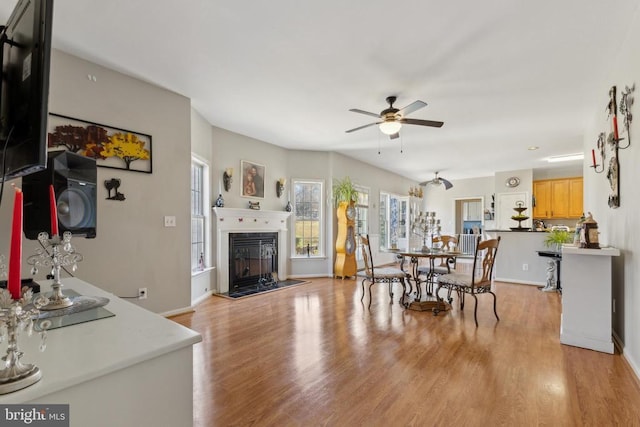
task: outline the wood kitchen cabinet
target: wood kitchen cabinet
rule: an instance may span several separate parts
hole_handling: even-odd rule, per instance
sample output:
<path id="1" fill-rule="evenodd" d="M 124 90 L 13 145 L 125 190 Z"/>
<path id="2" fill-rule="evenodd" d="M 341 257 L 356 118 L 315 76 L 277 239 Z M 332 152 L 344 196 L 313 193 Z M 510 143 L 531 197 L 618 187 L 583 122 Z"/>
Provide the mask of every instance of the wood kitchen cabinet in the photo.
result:
<path id="1" fill-rule="evenodd" d="M 569 178 L 533 181 L 533 192 L 535 201 L 535 205 L 533 211 L 533 217 L 537 219 L 555 219 L 578 218 L 582 216 L 583 210 L 583 177 L 577 177 L 573 178 Z"/>

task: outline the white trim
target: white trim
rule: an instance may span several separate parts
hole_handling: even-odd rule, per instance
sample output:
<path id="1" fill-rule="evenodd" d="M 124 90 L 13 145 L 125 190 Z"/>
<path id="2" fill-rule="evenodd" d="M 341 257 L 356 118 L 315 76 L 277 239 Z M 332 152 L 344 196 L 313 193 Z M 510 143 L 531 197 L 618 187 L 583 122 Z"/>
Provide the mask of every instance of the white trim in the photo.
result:
<path id="1" fill-rule="evenodd" d="M 185 307 L 165 312 L 159 313 L 160 316 L 166 317 L 170 317 L 183 314 L 187 314 L 192 312 L 195 310 L 190 306 L 186 307 Z"/>
<path id="2" fill-rule="evenodd" d="M 209 298 L 213 296 L 213 291 L 206 291 L 205 293 L 191 302 L 191 307 L 193 311 L 195 311 L 195 307 Z"/>
<path id="3" fill-rule="evenodd" d="M 215 269 L 215 267 L 207 267 L 202 270 L 198 270 L 192 271 L 191 276 L 193 278 L 201 275 Z"/>
<path id="4" fill-rule="evenodd" d="M 320 215 L 319 224 L 320 228 L 319 233 L 319 247 L 318 249 L 319 255 L 314 256 L 298 255 L 295 252 L 296 245 L 295 226 L 295 200 L 292 206 L 292 210 L 290 218 L 290 227 L 292 231 L 290 238 L 290 246 L 292 250 L 290 255 L 291 259 L 323 259 L 328 256 L 327 243 L 327 239 L 325 235 L 325 220 L 327 213 L 326 205 L 328 200 L 330 200 L 325 194 L 325 179 L 296 178 L 291 178 L 290 192 L 291 196 L 295 199 L 295 184 L 298 183 L 317 183 L 321 185 Z"/>

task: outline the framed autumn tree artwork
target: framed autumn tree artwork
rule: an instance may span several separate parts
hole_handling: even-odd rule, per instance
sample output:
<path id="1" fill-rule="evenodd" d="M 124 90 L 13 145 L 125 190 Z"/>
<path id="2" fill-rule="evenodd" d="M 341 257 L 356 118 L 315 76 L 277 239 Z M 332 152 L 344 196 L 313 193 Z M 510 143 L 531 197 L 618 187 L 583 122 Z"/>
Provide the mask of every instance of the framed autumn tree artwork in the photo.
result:
<path id="1" fill-rule="evenodd" d="M 111 126 L 94 123 L 56 114 L 49 114 L 48 123 L 48 150 L 54 150 L 65 149 L 88 157 L 96 158 L 96 166 L 148 173 L 152 173 L 152 136 Z"/>

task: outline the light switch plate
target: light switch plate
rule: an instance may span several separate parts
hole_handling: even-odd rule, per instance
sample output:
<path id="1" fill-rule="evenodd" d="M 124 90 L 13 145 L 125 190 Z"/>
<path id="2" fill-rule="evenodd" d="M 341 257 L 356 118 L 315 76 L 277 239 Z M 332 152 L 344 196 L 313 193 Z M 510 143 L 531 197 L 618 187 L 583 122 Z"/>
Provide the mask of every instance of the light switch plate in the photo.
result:
<path id="1" fill-rule="evenodd" d="M 167 227 L 176 227 L 176 217 L 174 216 L 164 216 L 164 226 Z"/>

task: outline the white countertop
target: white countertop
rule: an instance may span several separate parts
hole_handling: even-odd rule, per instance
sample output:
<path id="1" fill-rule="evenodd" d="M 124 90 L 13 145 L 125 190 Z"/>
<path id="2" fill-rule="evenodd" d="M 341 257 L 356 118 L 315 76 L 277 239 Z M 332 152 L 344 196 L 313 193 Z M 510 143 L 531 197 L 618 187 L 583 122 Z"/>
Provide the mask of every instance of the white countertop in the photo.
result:
<path id="1" fill-rule="evenodd" d="M 42 373 L 42 379 L 34 385 L 18 391 L 0 396 L 0 404 L 30 402 L 49 394 L 131 366 L 192 345 L 203 340 L 200 334 L 174 322 L 106 292 L 77 278 L 63 278 L 64 289 L 71 289 L 83 295 L 108 297 L 110 301 L 104 308 L 115 314 L 115 316 L 52 330 L 48 332 L 47 347 L 44 352 L 39 352 L 40 337 L 37 332 L 30 337 L 21 332 L 18 343 L 19 347 L 24 353 L 21 361 L 26 364 L 32 363 L 39 367 Z M 50 281 L 39 281 L 43 291 L 49 291 Z M 0 345 L 0 355 L 4 355 L 6 351 L 6 342 Z"/>
<path id="2" fill-rule="evenodd" d="M 603 247 L 599 249 L 580 248 L 576 246 L 570 245 L 562 245 L 562 255 L 576 255 L 599 256 L 620 256 L 620 253 L 619 249 L 611 247 Z"/>

